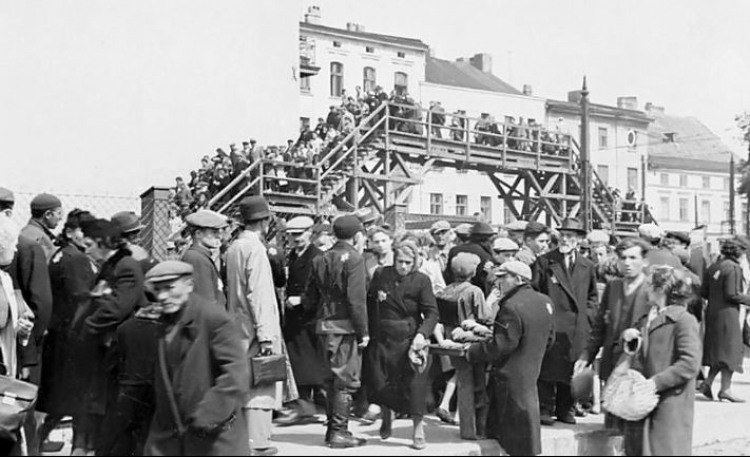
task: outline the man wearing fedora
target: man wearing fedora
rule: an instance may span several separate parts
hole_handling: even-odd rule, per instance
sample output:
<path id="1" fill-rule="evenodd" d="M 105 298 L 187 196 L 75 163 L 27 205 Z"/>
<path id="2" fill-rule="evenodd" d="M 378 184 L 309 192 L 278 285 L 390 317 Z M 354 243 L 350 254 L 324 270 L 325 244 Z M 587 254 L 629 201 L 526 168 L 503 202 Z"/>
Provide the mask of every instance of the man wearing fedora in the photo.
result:
<path id="1" fill-rule="evenodd" d="M 554 344 L 544 357 L 538 383 L 541 418 L 541 423 L 545 425 L 554 425 L 553 415 L 561 422 L 572 424 L 576 422 L 574 415 L 574 401 L 570 388 L 574 364 L 580 354 L 586 349 L 591 330 L 591 323 L 595 319 L 598 307 L 595 264 L 578 252 L 578 245 L 587 234 L 580 221 L 575 218 L 565 218 L 558 229 L 560 233 L 559 247 L 539 257 L 533 267 L 533 277 L 532 286 L 538 291 L 550 297 L 555 305 L 555 320 L 556 338 Z"/>
<path id="2" fill-rule="evenodd" d="M 221 308 L 226 309 L 227 300 L 217 261 L 217 255 L 222 243 L 222 235 L 221 230 L 228 226 L 227 217 L 210 210 L 203 209 L 189 215 L 185 219 L 191 234 L 192 244 L 183 256 L 182 261 L 192 265 L 195 271 L 194 278 L 194 288 L 193 293 L 206 299 L 210 302 L 218 304 Z"/>
<path id="3" fill-rule="evenodd" d="M 227 254 L 228 311 L 237 318 L 242 330 L 245 347 L 248 351 L 248 360 L 259 355 L 282 354 L 282 338 L 279 313 L 272 271 L 264 241 L 269 229 L 271 213 L 268 203 L 262 196 L 249 196 L 240 201 L 240 212 L 243 230 L 229 248 Z M 282 386 L 280 382 L 274 384 L 250 386 L 249 399 L 245 406 L 252 455 L 275 455 L 278 451 L 271 443 L 272 412 L 281 408 L 281 396 Z"/>
<path id="4" fill-rule="evenodd" d="M 120 228 L 121 237 L 126 247 L 131 253 L 132 257 L 140 264 L 144 274 L 155 264 L 149 253 L 140 244 L 140 233 L 144 226 L 140 223 L 140 219 L 133 211 L 122 211 L 112 215 L 111 222 Z"/>

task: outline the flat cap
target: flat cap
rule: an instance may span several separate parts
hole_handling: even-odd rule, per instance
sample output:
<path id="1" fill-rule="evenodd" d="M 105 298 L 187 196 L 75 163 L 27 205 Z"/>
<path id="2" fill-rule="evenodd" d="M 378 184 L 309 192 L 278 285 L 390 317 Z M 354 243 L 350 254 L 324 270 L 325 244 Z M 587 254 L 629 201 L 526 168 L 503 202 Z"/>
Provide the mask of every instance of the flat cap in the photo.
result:
<path id="1" fill-rule="evenodd" d="M 340 239 L 351 239 L 359 232 L 363 232 L 364 230 L 362 223 L 355 215 L 342 215 L 334 220 L 333 225 L 333 230 L 336 237 Z"/>
<path id="2" fill-rule="evenodd" d="M 271 217 L 270 209 L 267 200 L 260 196 L 249 196 L 240 201 L 240 213 L 244 222 L 251 222 Z"/>
<path id="3" fill-rule="evenodd" d="M 290 233 L 298 233 L 303 232 L 313 227 L 315 223 L 313 219 L 307 216 L 296 216 L 288 221 L 286 224 L 286 231 Z"/>
<path id="4" fill-rule="evenodd" d="M 47 193 L 43 193 L 34 197 L 31 202 L 31 211 L 46 211 L 51 210 L 62 207 L 61 201 L 55 196 Z"/>
<path id="5" fill-rule="evenodd" d="M 643 224 L 638 227 L 638 232 L 640 237 L 644 238 L 651 241 L 658 240 L 664 237 L 665 233 L 664 230 L 655 224 L 651 223 L 647 224 Z"/>
<path id="6" fill-rule="evenodd" d="M 168 260 L 159 263 L 148 271 L 145 275 L 145 280 L 152 283 L 157 282 L 171 281 L 182 277 L 192 275 L 194 270 L 193 266 L 185 262 L 174 260 Z"/>
<path id="7" fill-rule="evenodd" d="M 133 233 L 139 231 L 143 228 L 138 217 L 134 212 L 130 211 L 124 211 L 116 213 L 114 216 L 113 214 L 111 221 L 119 227 L 122 234 L 126 234 Z"/>
<path id="8" fill-rule="evenodd" d="M 0 202 L 7 203 L 15 203 L 15 200 L 13 192 L 6 188 L 2 187 L 0 187 Z"/>
<path id="9" fill-rule="evenodd" d="M 516 220 L 505 226 L 505 229 L 509 231 L 524 231 L 529 223 L 526 221 L 520 220 Z"/>
<path id="10" fill-rule="evenodd" d="M 593 230 L 588 234 L 586 238 L 590 244 L 594 245 L 595 244 L 609 244 L 610 238 L 608 233 L 602 230 Z"/>
<path id="11" fill-rule="evenodd" d="M 466 252 L 460 252 L 455 255 L 451 261 L 451 268 L 454 274 L 455 275 L 461 277 L 467 277 L 475 273 L 477 268 L 481 261 L 480 257 L 475 254 Z"/>
<path id="12" fill-rule="evenodd" d="M 679 231 L 669 231 L 666 233 L 666 237 L 669 238 L 675 239 L 679 241 L 688 245 L 689 245 L 691 241 L 688 233 Z"/>
<path id="13" fill-rule="evenodd" d="M 487 223 L 482 221 L 478 221 L 473 224 L 470 231 L 470 235 L 492 235 L 495 233 L 492 227 Z"/>
<path id="14" fill-rule="evenodd" d="M 523 262 L 513 260 L 515 261 L 510 261 L 503 264 L 496 270 L 496 276 L 502 276 L 508 274 L 513 274 L 518 276 L 530 282 L 532 278 L 532 273 L 530 267 Z"/>
<path id="15" fill-rule="evenodd" d="M 463 224 L 459 224 L 454 230 L 454 231 L 457 235 L 462 236 L 468 237 L 470 235 L 472 226 L 470 225 L 472 224 L 464 223 Z"/>
<path id="16" fill-rule="evenodd" d="M 440 220 L 435 222 L 431 225 L 430 230 L 431 233 L 435 233 L 444 231 L 448 231 L 452 228 L 451 227 L 450 223 L 444 220 Z"/>
<path id="17" fill-rule="evenodd" d="M 517 251 L 520 249 L 517 243 L 512 240 L 508 238 L 497 238 L 494 242 L 493 249 L 499 251 Z"/>
<path id="18" fill-rule="evenodd" d="M 223 215 L 214 211 L 205 209 L 201 209 L 189 215 L 185 218 L 185 222 L 190 226 L 198 228 L 220 229 L 228 226 L 227 218 Z"/>

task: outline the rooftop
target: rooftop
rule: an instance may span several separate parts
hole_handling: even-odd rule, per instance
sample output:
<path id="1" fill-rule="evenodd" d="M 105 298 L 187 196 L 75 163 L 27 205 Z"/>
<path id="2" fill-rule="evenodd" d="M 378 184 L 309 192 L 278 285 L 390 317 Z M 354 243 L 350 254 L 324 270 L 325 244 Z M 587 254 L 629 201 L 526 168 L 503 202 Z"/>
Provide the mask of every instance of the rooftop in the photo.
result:
<path id="1" fill-rule="evenodd" d="M 491 73 L 482 71 L 468 62 L 452 61 L 434 58 L 428 55 L 426 65 L 426 82 L 430 83 L 488 91 L 519 95 L 524 95 L 520 91 L 501 79 Z"/>
<path id="2" fill-rule="evenodd" d="M 427 44 L 418 39 L 372 33 L 360 30 L 351 30 L 338 28 L 305 22 L 300 22 L 300 30 L 347 37 L 369 41 L 382 43 L 399 46 L 414 48 L 418 48 L 426 52 L 429 48 Z"/>
<path id="3" fill-rule="evenodd" d="M 595 103 L 589 103 L 589 111 L 591 116 L 615 118 L 648 124 L 653 119 L 643 111 L 621 108 L 613 106 Z M 546 103 L 547 112 L 558 113 L 579 114 L 581 108 L 579 103 L 568 101 L 556 100 L 548 99 Z"/>

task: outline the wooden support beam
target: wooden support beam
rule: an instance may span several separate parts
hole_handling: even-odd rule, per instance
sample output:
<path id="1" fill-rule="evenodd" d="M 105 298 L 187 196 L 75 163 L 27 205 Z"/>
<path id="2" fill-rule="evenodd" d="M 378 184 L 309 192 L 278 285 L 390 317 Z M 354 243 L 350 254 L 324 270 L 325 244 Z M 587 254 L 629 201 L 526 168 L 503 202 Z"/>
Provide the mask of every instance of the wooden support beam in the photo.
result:
<path id="1" fill-rule="evenodd" d="M 354 177 L 368 179 L 374 181 L 381 181 L 401 183 L 412 184 L 420 184 L 421 180 L 413 178 L 404 177 L 398 176 L 385 176 L 378 174 L 368 173 L 360 171 L 356 171 L 354 174 Z"/>
<path id="2" fill-rule="evenodd" d="M 383 205 L 380 197 L 370 182 L 366 180 L 362 180 L 361 184 L 365 194 L 363 200 L 369 197 L 369 201 L 372 206 L 375 206 L 378 211 L 382 214 L 384 211 Z"/>

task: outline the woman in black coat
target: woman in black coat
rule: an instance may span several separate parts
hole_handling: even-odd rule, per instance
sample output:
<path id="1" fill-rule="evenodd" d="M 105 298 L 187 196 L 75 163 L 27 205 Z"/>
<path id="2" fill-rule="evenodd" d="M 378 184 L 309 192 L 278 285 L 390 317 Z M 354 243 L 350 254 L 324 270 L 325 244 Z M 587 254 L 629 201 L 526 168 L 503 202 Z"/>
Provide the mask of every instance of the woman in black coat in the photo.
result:
<path id="1" fill-rule="evenodd" d="M 744 402 L 730 392 L 733 372 L 742 372 L 743 352 L 742 332 L 739 323 L 739 313 L 740 305 L 750 305 L 750 295 L 743 294 L 743 274 L 739 262 L 740 255 L 745 255 L 746 247 L 738 240 L 732 239 L 724 242 L 721 249 L 722 257 L 708 269 L 702 288 L 702 295 L 709 300 L 705 315 L 705 328 L 703 364 L 710 367 L 710 372 L 700 389 L 701 394 L 713 400 L 711 386 L 718 373 L 722 375 L 721 388 L 717 398 L 733 402 Z"/>
<path id="2" fill-rule="evenodd" d="M 43 353 L 43 368 L 38 409 L 48 414 L 39 435 L 42 442 L 64 416 L 72 416 L 74 436 L 73 448 L 87 450 L 92 448 L 87 444 L 92 440 L 91 431 L 87 430 L 87 423 L 80 407 L 82 403 L 87 381 L 85 365 L 80 339 L 75 337 L 73 327 L 75 317 L 89 302 L 89 292 L 93 286 L 96 278 L 97 266 L 84 252 L 85 247 L 81 224 L 94 218 L 88 212 L 75 209 L 68 214 L 66 223 L 60 237 L 60 247 L 50 259 L 49 270 L 50 281 L 53 294 L 53 308 Z"/>
<path id="3" fill-rule="evenodd" d="M 418 270 L 420 257 L 418 247 L 412 241 L 403 241 L 395 250 L 395 266 L 383 267 L 375 272 L 368 293 L 368 315 L 371 339 L 367 353 L 364 379 L 367 387 L 370 400 L 380 405 L 382 410 L 381 438 L 386 439 L 391 435 L 391 410 L 411 414 L 414 427 L 412 448 L 424 450 L 425 444 L 423 417 L 427 410 L 427 396 L 431 387 L 427 366 L 429 359 L 424 352 L 424 348 L 438 321 L 438 311 L 430 279 Z"/>

